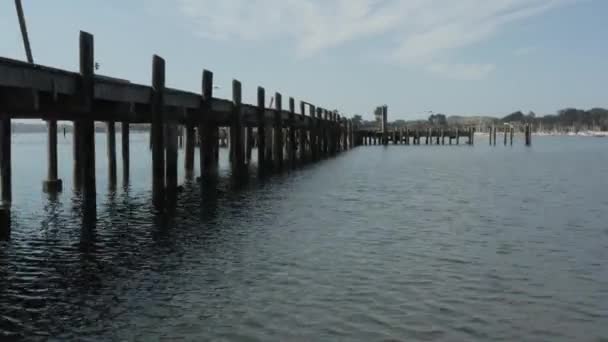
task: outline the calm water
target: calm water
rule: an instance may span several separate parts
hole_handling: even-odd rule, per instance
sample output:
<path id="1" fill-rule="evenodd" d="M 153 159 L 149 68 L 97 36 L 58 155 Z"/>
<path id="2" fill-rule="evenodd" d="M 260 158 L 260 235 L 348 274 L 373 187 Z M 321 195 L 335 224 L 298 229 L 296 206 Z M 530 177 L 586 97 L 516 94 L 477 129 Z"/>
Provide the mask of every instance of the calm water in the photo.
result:
<path id="1" fill-rule="evenodd" d="M 14 203 L 12 240 L 0 245 L 0 338 L 107 340 L 154 340 L 158 339 L 272 341 L 358 340 L 363 341 L 410 340 L 608 341 L 608 140 L 589 138 L 536 138 L 532 149 L 521 146 L 488 148 L 486 139 L 477 138 L 477 146 L 362 147 L 344 155 L 235 191 L 226 180 L 202 193 L 198 185 L 186 185 L 174 219 L 155 218 L 150 207 L 150 159 L 145 134 L 132 137 L 132 184 L 127 190 L 107 191 L 104 135 L 98 135 L 98 220 L 95 226 L 83 226 L 71 188 L 71 139 L 60 138 L 61 175 L 66 191 L 54 200 L 40 192 L 46 169 L 44 135 L 16 135 L 14 149 Z M 229 172 L 223 159 L 223 174 Z"/>

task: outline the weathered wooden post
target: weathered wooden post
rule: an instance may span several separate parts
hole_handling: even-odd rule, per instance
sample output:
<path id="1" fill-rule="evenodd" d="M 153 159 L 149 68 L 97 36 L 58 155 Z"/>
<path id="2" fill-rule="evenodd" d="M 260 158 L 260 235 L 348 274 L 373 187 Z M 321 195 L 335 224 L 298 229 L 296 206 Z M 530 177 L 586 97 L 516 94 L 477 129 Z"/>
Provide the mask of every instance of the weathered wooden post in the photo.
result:
<path id="1" fill-rule="evenodd" d="M 10 238 L 11 224 L 11 216 L 9 203 L 0 203 L 0 241 L 7 240 Z"/>
<path id="2" fill-rule="evenodd" d="M 107 146 L 107 150 L 108 166 L 109 175 L 108 179 L 110 188 L 113 189 L 115 188 L 117 182 L 116 161 L 116 134 L 115 125 L 114 121 L 106 122 Z"/>
<path id="3" fill-rule="evenodd" d="M 352 149 L 356 146 L 355 140 L 354 125 L 354 124 L 351 118 L 349 121 L 349 148 Z"/>
<path id="4" fill-rule="evenodd" d="M 243 134 L 242 111 L 242 88 L 241 83 L 237 80 L 233 80 L 232 86 L 233 100 L 233 108 L 230 131 L 230 143 L 233 149 L 232 160 L 232 165 L 234 173 L 238 178 L 242 177 L 245 173 L 244 151 Z"/>
<path id="5" fill-rule="evenodd" d="M 525 129 L 525 145 L 529 147 L 532 143 L 531 141 L 532 131 L 531 124 L 526 124 Z"/>
<path id="6" fill-rule="evenodd" d="M 198 131 L 200 144 L 199 153 L 199 161 L 201 178 L 208 177 L 214 177 L 217 173 L 219 146 L 219 129 L 216 123 L 209 119 L 212 113 L 213 85 L 213 73 L 207 70 L 203 70 L 202 81 L 202 101 L 201 105 L 202 111 L 202 117 L 200 120 Z"/>
<path id="7" fill-rule="evenodd" d="M 507 135 L 508 127 L 505 125 L 503 125 L 503 130 L 504 142 L 504 146 L 507 146 Z"/>
<path id="8" fill-rule="evenodd" d="M 317 111 L 322 113 L 322 119 L 320 114 L 317 114 L 321 121 L 321 138 L 320 145 L 321 143 L 320 149 L 323 157 L 327 157 L 329 153 L 329 146 L 331 139 L 331 129 L 329 120 L 330 116 L 330 112 L 327 110 L 318 108 Z"/>
<path id="9" fill-rule="evenodd" d="M 387 119 L 388 113 L 388 107 L 383 105 L 382 110 L 382 142 L 383 146 L 388 144 L 387 127 L 387 123 L 388 117 Z"/>
<path id="10" fill-rule="evenodd" d="M 184 145 L 183 143 L 184 137 L 184 128 L 183 126 L 178 124 L 176 130 L 177 133 L 176 134 L 178 141 L 178 147 L 179 149 L 183 149 Z M 186 111 L 185 108 L 184 111 Z"/>
<path id="11" fill-rule="evenodd" d="M 5 206 L 10 206 L 12 199 L 12 179 L 11 170 L 12 166 L 11 164 L 12 160 L 11 151 L 11 135 L 12 135 L 10 114 L 2 113 L 0 116 L 0 184 L 2 188 L 2 201 Z"/>
<path id="12" fill-rule="evenodd" d="M 152 76 L 151 124 L 152 152 L 153 204 L 157 210 L 163 210 L 165 202 L 165 156 L 164 133 L 164 103 L 165 81 L 165 60 L 155 54 L 153 57 Z"/>
<path id="13" fill-rule="evenodd" d="M 307 154 L 306 148 L 307 134 L 308 134 L 305 125 L 301 128 L 300 133 L 299 140 L 300 146 L 299 151 L 300 149 L 300 160 L 301 162 L 305 162 L 307 158 L 306 156 Z M 305 103 L 301 101 L 300 102 L 300 110 L 302 117 L 305 121 L 306 120 L 305 115 Z"/>
<path id="14" fill-rule="evenodd" d="M 62 191 L 62 180 L 58 178 L 57 144 L 57 120 L 47 120 L 48 139 L 47 144 L 48 152 L 48 160 L 47 179 L 43 183 L 43 191 L 46 193 L 56 193 Z"/>
<path id="15" fill-rule="evenodd" d="M 273 133 L 274 131 L 273 144 L 273 153 L 274 165 L 276 169 L 281 170 L 283 167 L 284 148 L 283 135 L 282 105 L 282 96 L 278 91 L 275 95 L 275 104 L 273 126 L 274 126 Z"/>
<path id="16" fill-rule="evenodd" d="M 471 142 L 473 146 L 475 143 L 475 136 L 476 128 L 474 127 L 472 127 L 471 134 Z"/>
<path id="17" fill-rule="evenodd" d="M 173 206 L 177 198 L 178 176 L 178 126 L 176 122 L 172 120 L 168 120 L 166 123 L 166 175 L 166 200 L 170 207 Z"/>
<path id="18" fill-rule="evenodd" d="M 514 133 L 514 128 L 512 125 L 510 128 L 510 143 L 511 147 L 513 145 Z"/>
<path id="19" fill-rule="evenodd" d="M 326 139 L 324 149 L 326 150 L 325 155 L 333 155 L 336 150 L 336 145 L 337 139 L 336 132 L 335 113 L 328 111 L 328 115 L 327 120 L 322 120 L 321 116 L 319 116 L 319 120 L 321 120 L 323 125 L 326 127 Z"/>
<path id="20" fill-rule="evenodd" d="M 86 210 L 94 216 L 96 209 L 96 186 L 95 163 L 95 127 L 93 119 L 88 118 L 81 121 L 82 137 L 81 143 L 82 173 L 83 192 Z M 94 92 L 94 40 L 91 34 L 81 31 L 80 34 L 80 56 L 81 92 L 83 109 L 87 113 L 91 111 L 93 106 Z"/>
<path id="21" fill-rule="evenodd" d="M 265 168 L 267 167 L 266 154 L 266 133 L 265 110 L 265 89 L 262 87 L 258 87 L 257 92 L 257 101 L 256 114 L 257 122 L 258 156 L 258 175 L 263 176 L 265 173 Z"/>
<path id="22" fill-rule="evenodd" d="M 122 122 L 121 127 L 121 137 L 122 141 L 121 146 L 122 154 L 123 176 L 123 185 L 125 186 L 129 184 L 130 160 L 130 140 L 129 142 L 130 136 L 129 122 Z"/>
<path id="23" fill-rule="evenodd" d="M 288 147 L 288 154 L 290 165 L 292 169 L 296 167 L 297 163 L 297 159 L 296 155 L 297 151 L 296 130 L 295 107 L 295 100 L 292 96 L 289 99 L 289 124 L 288 133 L 289 139 L 288 137 L 289 142 Z"/>
<path id="24" fill-rule="evenodd" d="M 492 138 L 493 130 L 493 126 L 490 126 L 489 129 L 489 146 L 492 146 Z"/>
<path id="25" fill-rule="evenodd" d="M 456 129 L 456 145 L 459 145 L 460 135 L 460 129 L 458 126 Z"/>
<path id="26" fill-rule="evenodd" d="M 309 145 L 311 157 L 311 161 L 318 161 L 317 148 L 317 139 L 316 126 L 317 122 L 316 113 L 316 107 L 311 104 L 309 108 L 310 114 L 310 125 L 309 130 L 310 138 Z"/>
<path id="27" fill-rule="evenodd" d="M 438 129 L 433 130 L 435 131 L 436 139 L 435 140 L 436 145 L 440 145 L 441 139 L 441 134 L 442 130 L 438 128 Z"/>
<path id="28" fill-rule="evenodd" d="M 334 155 L 340 152 L 341 128 L 341 120 L 339 115 L 335 112 L 333 112 L 332 120 L 333 138 L 332 154 Z"/>
<path id="29" fill-rule="evenodd" d="M 79 119 L 78 120 L 73 121 L 73 169 L 73 185 L 76 190 L 80 190 L 82 185 L 82 162 L 81 149 L 82 129 L 82 125 Z"/>
<path id="30" fill-rule="evenodd" d="M 245 151 L 246 163 L 248 166 L 251 162 L 253 145 L 254 145 L 253 130 L 253 126 L 252 128 L 249 124 L 245 129 Z"/>
<path id="31" fill-rule="evenodd" d="M 493 126 L 493 134 L 492 132 L 493 138 L 492 138 L 493 140 L 493 146 L 496 146 L 497 142 L 497 127 L 495 126 Z"/>
<path id="32" fill-rule="evenodd" d="M 266 160 L 268 169 L 273 169 L 275 164 L 274 157 L 274 128 L 275 124 L 274 111 L 272 108 L 269 108 L 271 113 L 271 117 L 266 121 L 267 126 L 266 129 Z M 271 98 L 270 103 L 272 105 L 274 100 L 275 99 Z"/>
<path id="33" fill-rule="evenodd" d="M 185 147 L 184 166 L 186 179 L 192 179 L 194 175 L 194 165 L 195 143 L 195 126 L 192 117 L 188 114 L 186 115 L 185 136 Z"/>

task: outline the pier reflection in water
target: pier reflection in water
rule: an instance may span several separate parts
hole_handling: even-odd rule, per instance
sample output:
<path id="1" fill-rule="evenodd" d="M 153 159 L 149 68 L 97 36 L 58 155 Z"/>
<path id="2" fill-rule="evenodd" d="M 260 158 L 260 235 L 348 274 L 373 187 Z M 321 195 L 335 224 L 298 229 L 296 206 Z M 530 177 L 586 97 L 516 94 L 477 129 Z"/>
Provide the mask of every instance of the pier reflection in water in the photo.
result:
<path id="1" fill-rule="evenodd" d="M 393 145 L 360 147 L 347 154 L 285 174 L 276 175 L 263 182 L 255 179 L 236 189 L 230 181 L 226 150 L 222 150 L 220 175 L 216 183 L 185 182 L 172 215 L 157 216 L 151 203 L 149 157 L 146 135 L 133 135 L 130 186 L 108 190 L 104 161 L 99 158 L 97 220 L 83 217 L 78 196 L 73 196 L 69 170 L 60 169 L 65 191 L 53 198 L 38 191 L 45 172 L 33 156 L 44 154 L 44 135 L 14 135 L 14 166 L 23 172 L 14 176 L 15 198 L 11 240 L 0 244 L 0 336 L 70 339 L 148 340 L 160 337 L 189 339 L 318 340 L 433 340 L 592 340 L 607 336 L 608 277 L 604 264 L 608 257 L 608 201 L 603 193 L 608 186 L 608 150 L 603 139 L 538 138 L 531 149 L 520 145 L 493 150 L 482 142 L 477 146 L 405 148 Z M 59 142 L 59 158 L 71 158 L 69 139 Z M 104 143 L 98 143 L 98 154 L 103 153 Z"/>

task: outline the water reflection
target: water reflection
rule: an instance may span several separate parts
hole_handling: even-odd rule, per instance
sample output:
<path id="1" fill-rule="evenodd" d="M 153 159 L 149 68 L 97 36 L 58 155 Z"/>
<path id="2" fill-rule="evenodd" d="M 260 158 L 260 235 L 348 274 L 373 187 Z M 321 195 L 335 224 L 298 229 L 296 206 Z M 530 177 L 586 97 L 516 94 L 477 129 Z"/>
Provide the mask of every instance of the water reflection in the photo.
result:
<path id="1" fill-rule="evenodd" d="M 605 223 L 608 218 L 608 201 L 597 201 L 606 185 L 606 148 L 599 144 L 592 157 L 567 153 L 569 145 L 552 151 L 552 145 L 536 155 L 514 149 L 488 153 L 486 149 L 371 147 L 293 171 L 258 179 L 254 168 L 246 182 L 235 182 L 228 168 L 221 168 L 218 177 L 199 182 L 186 179 L 171 211 L 156 213 L 151 203 L 150 183 L 140 170 L 129 185 L 110 191 L 102 184 L 97 201 L 97 215 L 88 215 L 80 194 L 66 192 L 37 202 L 35 195 L 28 198 L 31 205 L 15 205 L 12 240 L 0 244 L 0 340 L 27 338 L 70 340 L 148 340 L 160 337 L 200 340 L 253 338 L 259 340 L 416 340 L 435 339 L 458 340 L 583 340 L 606 336 L 604 307 L 608 279 L 602 267 L 608 245 Z M 575 158 L 578 165 L 590 165 L 586 177 L 569 177 L 578 171 L 566 158 Z M 540 139 L 534 149 L 544 148 Z"/>

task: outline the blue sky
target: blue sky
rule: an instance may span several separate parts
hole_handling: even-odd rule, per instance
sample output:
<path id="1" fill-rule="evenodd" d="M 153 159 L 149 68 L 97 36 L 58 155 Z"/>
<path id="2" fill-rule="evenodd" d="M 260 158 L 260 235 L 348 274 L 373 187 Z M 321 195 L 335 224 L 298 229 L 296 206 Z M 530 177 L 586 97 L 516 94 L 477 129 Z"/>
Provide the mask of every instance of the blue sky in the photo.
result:
<path id="1" fill-rule="evenodd" d="M 275 91 L 349 114 L 362 114 L 370 119 L 374 106 L 387 103 L 391 119 L 425 118 L 432 111 L 455 115 L 481 115 L 502 116 L 517 110 L 548 114 L 566 107 L 608 107 L 608 46 L 607 1 L 601 0 L 220 0 L 117 0 L 47 1 L 23 0 L 35 63 L 74 70 L 78 68 L 78 32 L 83 29 L 95 35 L 96 59 L 101 65 L 100 73 L 150 84 L 151 56 L 157 53 L 167 60 L 167 82 L 169 86 L 200 92 L 202 68 L 213 70 L 219 87 L 215 96 L 230 98 L 231 80 L 236 78 L 243 82 L 243 97 L 246 102 L 255 103 L 257 86 L 264 86 L 269 94 Z M 2 1 L 0 5 L 0 56 L 25 59 L 13 1 Z"/>

